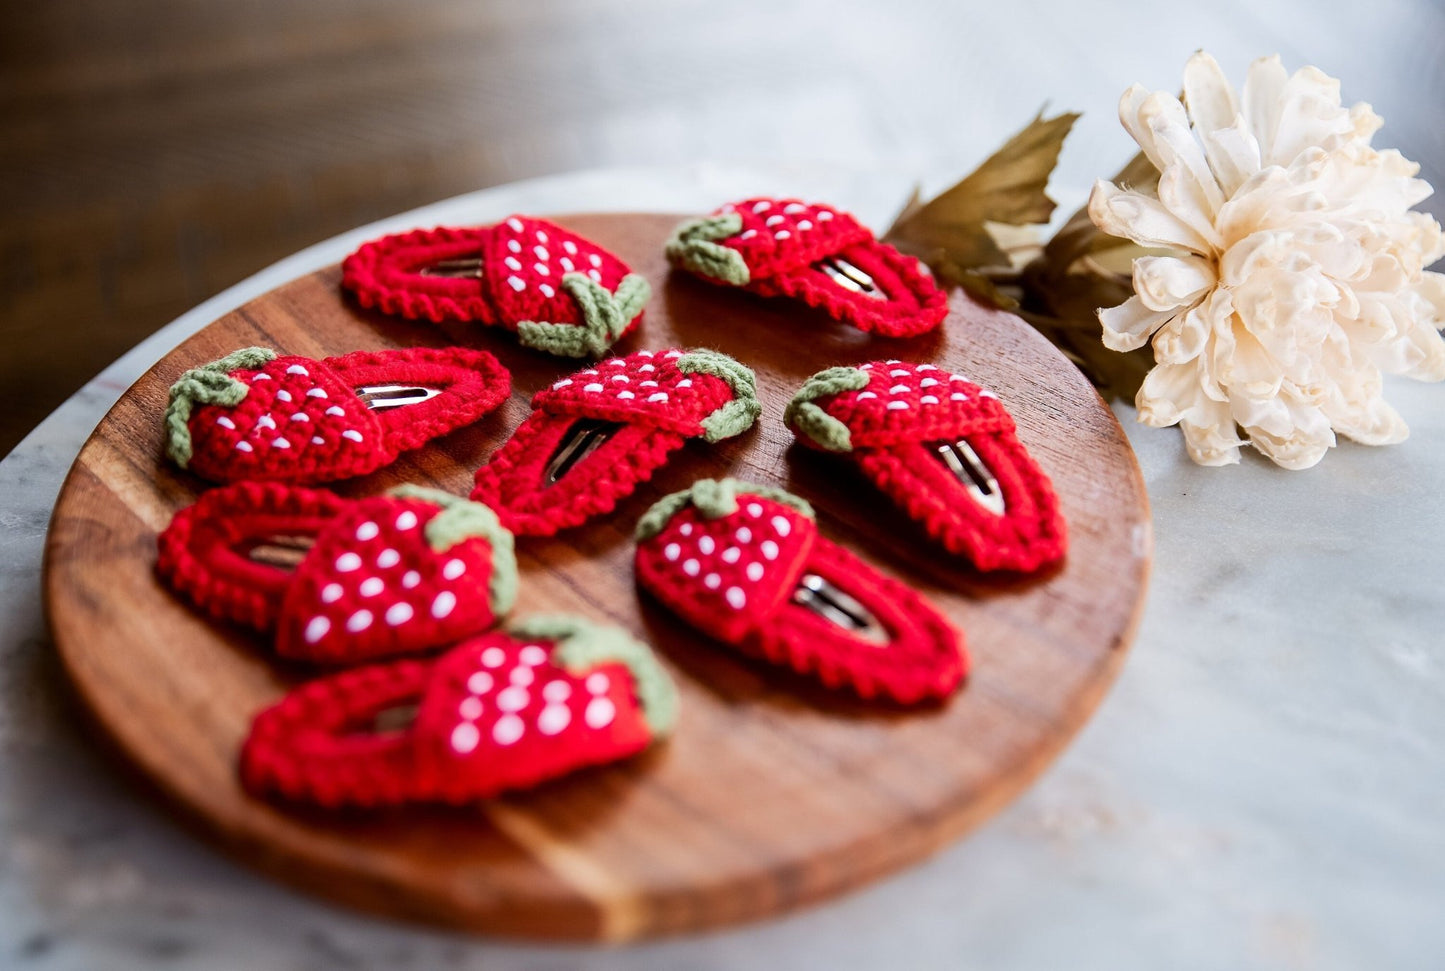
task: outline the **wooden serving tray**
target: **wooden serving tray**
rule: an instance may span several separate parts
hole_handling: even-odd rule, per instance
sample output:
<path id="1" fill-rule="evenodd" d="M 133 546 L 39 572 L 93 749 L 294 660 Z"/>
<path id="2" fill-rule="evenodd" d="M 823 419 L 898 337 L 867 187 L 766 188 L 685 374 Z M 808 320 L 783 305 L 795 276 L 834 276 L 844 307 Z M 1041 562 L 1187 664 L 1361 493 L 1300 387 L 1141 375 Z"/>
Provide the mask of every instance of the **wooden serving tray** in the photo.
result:
<path id="1" fill-rule="evenodd" d="M 605 215 L 558 220 L 613 251 L 650 279 L 656 289 L 641 329 L 616 350 L 709 345 L 755 368 L 764 412 L 753 431 L 715 446 L 693 442 L 612 515 L 549 540 L 519 540 L 521 591 L 516 615 L 561 610 L 619 624 L 654 645 L 680 686 L 681 712 L 675 738 L 641 757 L 468 808 L 324 813 L 250 799 L 236 783 L 237 754 L 253 714 L 315 671 L 271 660 L 264 637 L 208 622 L 157 583 L 154 536 L 204 485 L 161 458 L 161 422 L 168 386 L 183 370 L 251 344 L 318 358 L 362 348 L 459 343 L 487 347 L 514 373 L 514 395 L 494 414 L 337 491 L 359 497 L 408 480 L 466 494 L 476 469 L 527 414 L 532 393 L 579 366 L 526 351 L 505 331 L 414 323 L 363 311 L 341 296 L 337 266 L 298 279 L 225 316 L 175 349 L 126 393 L 83 447 L 58 500 L 47 546 L 45 589 L 51 627 L 69 675 L 99 723 L 170 799 L 235 855 L 289 882 L 359 908 L 488 932 L 613 940 L 703 928 L 777 913 L 856 886 L 930 853 L 989 817 L 1036 777 L 1092 712 L 1122 662 L 1142 605 L 1152 546 L 1146 496 L 1134 457 L 1114 417 L 1079 372 L 1021 320 L 956 297 L 950 318 L 936 333 L 904 341 L 873 338 L 787 301 L 767 301 L 669 272 L 660 251 L 678 215 Z M 730 474 L 788 488 L 813 502 L 824 534 L 922 590 L 966 633 L 974 670 L 965 688 L 946 704 L 914 710 L 869 705 L 736 655 L 701 638 L 634 590 L 632 526 L 653 501 L 698 479 Z M 780 417 L 792 392 L 817 369 L 880 358 L 930 361 L 993 388 L 1016 417 L 1021 438 L 1054 481 L 1068 519 L 1072 550 L 1062 568 L 1033 579 L 985 577 L 940 552 L 843 460 L 795 446 Z"/>

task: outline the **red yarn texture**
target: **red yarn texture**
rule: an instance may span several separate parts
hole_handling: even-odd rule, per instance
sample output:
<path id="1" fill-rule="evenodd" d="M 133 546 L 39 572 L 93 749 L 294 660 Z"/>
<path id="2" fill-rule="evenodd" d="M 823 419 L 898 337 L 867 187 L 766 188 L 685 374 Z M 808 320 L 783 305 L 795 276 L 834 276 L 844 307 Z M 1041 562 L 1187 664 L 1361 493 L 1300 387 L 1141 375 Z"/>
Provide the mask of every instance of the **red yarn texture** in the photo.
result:
<path id="1" fill-rule="evenodd" d="M 992 392 L 935 366 L 890 360 L 860 365 L 869 378 L 866 388 L 817 399 L 815 403 L 849 429 L 854 458 L 866 476 L 951 553 L 967 556 L 981 570 L 1032 571 L 1065 557 L 1068 531 L 1050 480 L 1018 440 L 1011 415 Z M 1004 498 L 1004 514 L 998 515 L 980 505 L 940 460 L 935 450 L 939 444 L 965 440 L 994 474 Z M 818 445 L 795 426 L 794 431 L 805 444 Z"/>
<path id="2" fill-rule="evenodd" d="M 904 704 L 948 696 L 961 682 L 968 664 L 962 638 L 932 606 L 906 585 L 881 575 L 846 550 L 820 537 L 814 521 L 792 507 L 758 495 L 739 493 L 737 512 L 710 520 L 690 504 L 674 515 L 659 534 L 638 543 L 635 563 L 637 582 L 685 621 L 703 633 L 752 655 L 817 678 L 829 688 L 849 687 L 864 698 L 885 697 Z M 863 640 L 790 599 L 805 574 L 817 575 L 865 605 L 888 631 L 891 640 L 881 645 Z"/>
<path id="3" fill-rule="evenodd" d="M 350 354 L 318 360 L 294 356 L 281 356 L 259 368 L 231 370 L 229 376 L 250 386 L 245 398 L 235 407 L 207 404 L 195 407 L 188 422 L 193 451 L 187 469 L 213 482 L 265 480 L 312 484 L 367 474 L 393 462 L 401 453 L 474 422 L 497 407 L 510 394 L 510 375 L 490 353 L 478 350 L 414 348 Z M 373 411 L 357 396 L 356 387 L 402 384 L 442 389 L 442 393 L 424 402 Z"/>
<path id="4" fill-rule="evenodd" d="M 559 381 L 533 396 L 533 411 L 485 467 L 478 469 L 471 499 L 491 506 L 508 529 L 520 536 L 549 536 L 613 510 L 690 438 L 703 434 L 702 421 L 735 397 L 728 383 L 712 375 L 680 372 L 675 362 L 686 353 L 677 349 L 657 352 L 641 351 L 625 357 L 610 358 Z M 544 471 L 576 422 L 583 419 L 603 420 L 624 425 L 604 444 L 549 486 Z"/>
<path id="5" fill-rule="evenodd" d="M 547 221 L 515 215 L 493 226 L 481 228 L 438 228 L 388 236 L 364 244 L 343 262 L 343 284 L 363 306 L 414 319 L 471 321 L 515 330 L 522 321 L 577 324 L 584 322 L 576 301 L 561 286 L 562 277 L 568 272 L 581 272 L 612 293 L 631 271 L 625 263 L 593 242 Z M 480 257 L 483 276 L 458 278 L 423 275 L 421 271 L 444 261 Z M 630 333 L 641 319 L 640 311 L 624 333 Z"/>
<path id="6" fill-rule="evenodd" d="M 627 665 L 616 662 L 603 663 L 583 671 L 570 671 L 553 663 L 551 640 L 521 640 L 500 631 L 468 640 L 432 662 L 412 660 L 355 669 L 305 684 L 256 717 L 242 752 L 240 772 L 244 786 L 255 795 L 275 795 L 328 807 L 378 807 L 420 802 L 463 803 L 538 784 L 582 767 L 623 759 L 645 749 L 652 740 Z M 416 720 L 402 731 L 377 732 L 376 715 L 391 708 L 417 705 Z"/>
<path id="7" fill-rule="evenodd" d="M 917 260 L 876 239 L 870 231 L 849 214 L 826 205 L 805 203 L 792 199 L 755 198 L 723 206 L 716 214 L 735 212 L 743 219 L 739 234 L 716 241 L 739 252 L 748 268 L 750 279 L 744 288 L 764 296 L 794 297 L 864 331 L 891 337 L 909 337 L 932 330 L 947 316 L 948 298 Z M 887 299 L 873 297 L 842 287 L 814 264 L 828 257 L 842 258 L 870 275 Z"/>
<path id="8" fill-rule="evenodd" d="M 424 534 L 426 524 L 442 510 L 437 505 L 414 498 L 374 497 L 350 502 L 328 492 L 268 483 L 242 483 L 210 491 L 176 515 L 159 537 L 158 573 L 175 589 L 212 617 L 276 633 L 275 650 L 281 656 L 322 663 L 347 663 L 434 648 L 488 628 L 495 622 L 490 586 L 494 552 L 486 538 L 471 536 L 444 550 L 433 549 Z M 250 551 L 279 537 L 315 542 L 294 572 L 251 559 Z"/>

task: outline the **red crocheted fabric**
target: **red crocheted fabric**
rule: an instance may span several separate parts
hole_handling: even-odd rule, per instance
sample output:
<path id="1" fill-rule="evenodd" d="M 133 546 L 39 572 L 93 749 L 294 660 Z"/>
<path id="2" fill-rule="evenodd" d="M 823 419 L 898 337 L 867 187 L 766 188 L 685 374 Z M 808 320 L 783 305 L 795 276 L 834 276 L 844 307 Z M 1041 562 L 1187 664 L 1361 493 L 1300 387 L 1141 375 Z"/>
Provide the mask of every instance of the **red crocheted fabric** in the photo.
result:
<path id="1" fill-rule="evenodd" d="M 639 522 L 635 569 L 638 584 L 700 632 L 748 653 L 815 677 L 831 688 L 849 686 L 863 698 L 886 697 L 905 704 L 945 696 L 959 686 L 968 662 L 961 637 L 932 606 L 910 588 L 877 572 L 844 549 L 820 537 L 808 505 L 787 493 L 728 480 L 702 480 L 685 492 L 664 498 Z M 816 578 L 856 600 L 876 618 L 886 632 L 886 643 L 869 641 L 798 602 L 794 595 L 806 577 Z"/>
<path id="2" fill-rule="evenodd" d="M 649 285 L 616 256 L 581 236 L 542 220 L 517 215 L 485 228 L 438 228 L 388 236 L 364 244 L 343 262 L 343 284 L 363 306 L 414 319 L 473 321 L 517 331 L 525 344 L 566 356 L 601 355 L 607 346 L 639 325 Z M 457 271 L 456 266 L 478 262 L 476 271 Z M 436 273 L 442 267 L 451 267 L 444 276 Z"/>
<path id="3" fill-rule="evenodd" d="M 394 461 L 400 453 L 472 423 L 498 406 L 510 394 L 510 375 L 491 354 L 477 350 L 420 348 L 353 353 L 321 360 L 279 355 L 265 348 L 250 348 L 186 373 L 172 386 L 166 418 L 169 456 L 181 466 L 211 481 L 271 480 L 306 484 L 337 480 L 369 473 Z M 359 389 L 392 385 L 438 389 L 441 393 L 425 401 L 374 410 L 358 396 Z"/>
<path id="4" fill-rule="evenodd" d="M 967 556 L 982 570 L 1031 571 L 1061 559 L 1067 551 L 1067 530 L 1051 482 L 1016 437 L 1014 421 L 993 392 L 932 365 L 891 360 L 831 369 L 812 376 L 789 404 L 784 418 L 802 442 L 819 449 L 848 453 L 871 480 L 950 552 Z M 1002 511 L 989 508 L 979 500 L 990 497 L 962 480 L 943 463 L 938 447 L 965 441 L 995 480 Z"/>
<path id="5" fill-rule="evenodd" d="M 579 632 L 553 622 L 547 636 L 494 632 L 466 641 L 434 661 L 411 660 L 356 669 L 305 684 L 257 717 L 242 751 L 240 775 L 249 792 L 327 806 L 388 806 L 421 802 L 462 803 L 537 784 L 580 768 L 630 757 L 670 731 L 675 703 L 672 685 L 645 647 L 615 630 Z M 384 724 L 388 713 L 411 721 L 401 729 Z"/>
<path id="6" fill-rule="evenodd" d="M 794 297 L 862 330 L 892 337 L 912 336 L 932 330 L 947 316 L 948 297 L 917 260 L 878 240 L 851 215 L 828 206 L 789 199 L 755 198 L 724 206 L 711 216 L 681 225 L 667 245 L 667 255 L 672 263 L 714 282 L 737 285 L 764 296 Z M 839 260 L 851 265 L 872 279 L 873 291 L 838 279 Z"/>
<path id="7" fill-rule="evenodd" d="M 487 465 L 477 470 L 472 498 L 495 509 L 504 524 L 517 535 L 547 536 L 611 511 L 691 437 L 715 441 L 741 433 L 751 426 L 759 412 L 752 372 L 731 358 L 711 351 L 646 351 L 607 360 L 562 379 L 533 397 L 533 411 Z M 550 483 L 546 471 L 561 447 L 591 421 L 618 424 L 604 444 Z"/>
<path id="8" fill-rule="evenodd" d="M 510 608 L 515 594 L 516 570 L 511 538 L 487 508 L 435 490 L 402 487 L 392 495 L 350 501 L 328 492 L 270 483 L 242 483 L 210 491 L 176 515 L 159 537 L 158 573 L 176 590 L 212 616 L 276 634 L 275 649 L 280 656 L 325 663 L 345 663 L 434 648 L 488 628 Z M 294 571 L 255 557 L 255 550 L 278 547 L 307 550 Z"/>

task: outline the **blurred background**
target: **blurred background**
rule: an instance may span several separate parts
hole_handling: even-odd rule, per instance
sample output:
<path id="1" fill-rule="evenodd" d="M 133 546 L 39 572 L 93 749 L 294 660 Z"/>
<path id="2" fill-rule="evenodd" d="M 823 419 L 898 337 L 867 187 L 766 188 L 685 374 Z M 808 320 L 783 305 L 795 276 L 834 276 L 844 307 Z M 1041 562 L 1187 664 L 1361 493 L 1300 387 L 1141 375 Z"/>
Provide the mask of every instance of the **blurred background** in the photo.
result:
<path id="1" fill-rule="evenodd" d="M 853 167 L 910 174 L 935 191 L 967 172 L 1042 107 L 1083 111 L 1055 175 L 1056 198 L 1076 206 L 1095 177 L 1111 175 L 1133 152 L 1114 115 L 1117 96 L 1132 81 L 1175 92 L 1184 60 L 1197 47 L 1212 51 L 1237 82 L 1254 56 L 1280 52 L 1291 71 L 1309 62 L 1344 80 L 1346 101 L 1369 100 L 1387 121 L 1375 144 L 1400 148 L 1436 186 L 1445 186 L 1445 9 L 1430 0 L 1296 3 L 1221 0 L 1208 4 L 1010 2 L 1006 3 L 620 0 L 37 0 L 4 0 L 0 66 L 0 457 L 57 405 L 126 349 L 191 306 L 293 251 L 365 222 L 458 193 L 528 177 L 586 168 L 740 161 Z M 1445 216 L 1438 195 L 1422 208 Z"/>

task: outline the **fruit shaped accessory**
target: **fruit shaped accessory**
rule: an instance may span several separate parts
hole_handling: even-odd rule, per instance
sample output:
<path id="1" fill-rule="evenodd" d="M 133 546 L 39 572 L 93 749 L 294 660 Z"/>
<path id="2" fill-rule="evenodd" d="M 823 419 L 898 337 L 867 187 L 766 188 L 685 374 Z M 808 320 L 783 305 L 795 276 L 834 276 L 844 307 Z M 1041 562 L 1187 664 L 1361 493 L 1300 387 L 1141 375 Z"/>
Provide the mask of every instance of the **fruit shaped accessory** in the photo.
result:
<path id="1" fill-rule="evenodd" d="M 1018 439 L 1012 417 L 993 392 L 932 365 L 889 360 L 824 370 L 808 379 L 788 404 L 784 419 L 802 442 L 817 449 L 850 455 L 867 477 L 951 553 L 967 556 L 981 570 L 1031 571 L 1063 558 L 1067 548 L 1066 528 L 1052 484 Z"/>
<path id="2" fill-rule="evenodd" d="M 401 453 L 474 422 L 497 407 L 510 394 L 510 375 L 490 353 L 474 350 L 417 348 L 354 353 L 320 360 L 280 355 L 267 348 L 251 347 L 184 373 L 171 387 L 165 420 L 167 453 L 181 467 L 212 481 L 272 480 L 308 485 L 366 474 L 392 463 Z"/>
<path id="3" fill-rule="evenodd" d="M 728 356 L 708 350 L 685 351 L 674 349 L 608 359 L 554 383 L 533 397 L 533 411 L 489 463 L 478 470 L 471 497 L 494 508 L 505 525 L 519 536 L 549 536 L 614 509 L 691 437 L 713 442 L 737 435 L 752 427 L 760 411 L 753 372 Z"/>
<path id="4" fill-rule="evenodd" d="M 763 296 L 786 296 L 798 299 L 864 331 L 891 337 L 909 337 L 932 330 L 946 317 L 949 299 L 917 260 L 880 241 L 851 215 L 823 204 L 809 204 L 790 199 L 755 198 L 724 206 L 712 215 L 681 224 L 665 246 L 670 263 L 716 283 L 738 286 Z"/>
<path id="5" fill-rule="evenodd" d="M 621 630 L 566 617 L 539 617 L 465 641 L 433 661 L 407 660 L 352 670 L 305 684 L 256 717 L 242 752 L 240 771 L 244 786 L 255 795 L 271 794 L 328 807 L 352 806 L 375 807 L 424 802 L 459 804 L 533 786 L 581 768 L 628 758 L 671 732 L 678 707 L 674 685 L 650 650 Z"/>
<path id="6" fill-rule="evenodd" d="M 645 514 L 637 527 L 636 575 L 638 584 L 698 631 L 750 654 L 815 677 L 831 688 L 849 686 L 863 698 L 885 697 L 904 704 L 945 697 L 959 685 L 968 666 L 962 638 L 932 606 L 906 585 L 881 575 L 846 550 L 820 537 L 809 504 L 781 490 L 728 480 L 699 480 L 688 490 L 664 497 Z"/>
<path id="7" fill-rule="evenodd" d="M 414 319 L 471 321 L 516 331 L 522 345 L 563 357 L 599 356 L 639 322 L 650 293 L 649 283 L 614 255 L 581 236 L 543 220 L 514 215 L 493 226 L 478 228 L 438 228 L 388 236 L 364 244 L 343 262 L 343 284 L 363 306 Z"/>
<path id="8" fill-rule="evenodd" d="M 349 501 L 326 491 L 268 483 L 247 483 L 211 490 L 177 514 L 158 538 L 158 571 L 172 587 L 214 618 L 275 632 L 275 651 L 283 657 L 322 663 L 348 663 L 434 648 L 489 628 L 512 608 L 518 584 L 512 538 L 489 508 L 437 490 L 402 485 L 384 496 Z"/>

